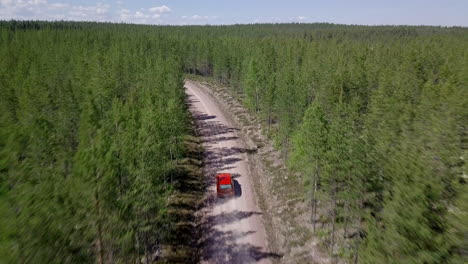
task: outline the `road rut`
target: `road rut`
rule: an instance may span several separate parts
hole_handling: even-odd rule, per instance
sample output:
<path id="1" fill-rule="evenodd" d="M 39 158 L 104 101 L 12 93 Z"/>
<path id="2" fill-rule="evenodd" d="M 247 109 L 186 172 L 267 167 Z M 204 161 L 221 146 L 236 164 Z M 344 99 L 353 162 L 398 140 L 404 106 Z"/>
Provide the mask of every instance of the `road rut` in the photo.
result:
<path id="1" fill-rule="evenodd" d="M 216 102 L 214 98 L 204 91 L 205 88 L 188 80 L 185 84 L 190 110 L 195 119 L 199 131 L 203 139 L 203 145 L 205 149 L 204 171 L 207 181 L 206 205 L 203 210 L 201 248 L 201 263 L 271 263 L 271 258 L 279 258 L 277 254 L 269 252 L 267 238 L 262 220 L 262 213 L 257 205 L 255 193 L 247 161 L 247 151 L 243 146 L 241 138 L 237 136 L 238 129 L 228 120 Z M 216 198 L 216 190 L 215 175 L 222 172 L 233 173 L 236 194 L 234 198 L 222 199 Z"/>

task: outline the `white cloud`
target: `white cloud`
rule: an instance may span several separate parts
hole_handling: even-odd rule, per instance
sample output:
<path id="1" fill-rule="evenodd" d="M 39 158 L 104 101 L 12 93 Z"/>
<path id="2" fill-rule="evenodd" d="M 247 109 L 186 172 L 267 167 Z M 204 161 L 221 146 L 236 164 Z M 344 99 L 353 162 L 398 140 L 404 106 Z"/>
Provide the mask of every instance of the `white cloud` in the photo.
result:
<path id="1" fill-rule="evenodd" d="M 45 4 L 48 2 L 45 0 L 0 0 L 0 6 L 1 6 L 5 8 L 26 8 L 40 5 Z"/>
<path id="2" fill-rule="evenodd" d="M 185 15 L 180 17 L 182 19 L 177 22 L 177 24 L 182 25 L 196 25 L 213 24 L 217 23 L 219 24 L 218 16 L 200 15 L 196 14 L 189 16 Z"/>
<path id="3" fill-rule="evenodd" d="M 304 16 L 298 16 L 296 17 L 291 17 L 287 18 L 275 17 L 263 18 L 259 18 L 254 20 L 253 23 L 299 23 L 306 23 L 309 19 L 308 17 Z"/>
<path id="4" fill-rule="evenodd" d="M 34 19 L 30 18 L 31 14 L 36 16 L 40 15 L 40 10 L 47 6 L 47 0 L 0 0 L 0 19 Z"/>
<path id="5" fill-rule="evenodd" d="M 69 5 L 65 3 L 50 3 L 52 4 L 48 5 L 48 8 L 51 9 L 63 9 L 69 7 Z"/>
<path id="6" fill-rule="evenodd" d="M 218 16 L 203 16 L 197 15 L 194 15 L 190 16 L 184 16 L 180 17 L 183 19 L 196 20 L 213 20 L 218 18 Z"/>
<path id="7" fill-rule="evenodd" d="M 162 13 L 167 13 L 171 12 L 171 10 L 168 6 L 164 5 L 162 6 L 149 8 L 149 11 L 153 13 L 164 14 Z"/>
<path id="8" fill-rule="evenodd" d="M 111 6 L 107 4 L 99 3 L 92 5 L 76 5 L 60 2 L 56 2 L 50 3 L 46 0 L 0 0 L 0 19 L 41 20 L 75 20 L 80 21 L 84 20 L 89 21 L 110 21 L 109 11 Z"/>
<path id="9" fill-rule="evenodd" d="M 109 21 L 109 15 L 110 5 L 106 4 L 98 3 L 95 5 L 86 6 L 80 5 L 76 6 L 72 6 L 70 11 L 67 14 L 67 20 L 86 21 Z"/>
<path id="10" fill-rule="evenodd" d="M 147 13 L 144 9 L 140 9 L 140 10 L 134 12 L 128 9 L 120 9 L 120 19 L 117 21 L 120 22 L 136 23 L 145 24 L 159 24 L 161 15 L 159 14 L 151 14 Z"/>
<path id="11" fill-rule="evenodd" d="M 31 0 L 29 1 L 22 1 L 25 2 L 29 2 L 35 5 L 44 4 L 48 2 L 45 0 Z"/>
<path id="12" fill-rule="evenodd" d="M 136 17 L 134 18 L 145 18 L 149 17 L 149 16 L 139 11 L 136 11 L 134 16 Z"/>
<path id="13" fill-rule="evenodd" d="M 87 14 L 85 12 L 79 11 L 70 11 L 69 10 L 68 15 L 75 18 L 83 18 L 87 17 Z"/>
<path id="14" fill-rule="evenodd" d="M 73 6 L 72 9 L 75 10 L 81 11 L 92 14 L 93 13 L 98 14 L 102 14 L 107 13 L 108 9 L 109 11 L 110 6 L 106 4 L 107 5 L 104 5 L 100 3 L 96 4 L 98 5 L 92 6 Z"/>
<path id="15" fill-rule="evenodd" d="M 97 21 L 101 22 L 105 21 L 114 22 L 140 23 L 147 24 L 162 24 L 162 17 L 173 11 L 168 6 L 164 5 L 147 8 L 135 8 L 129 9 L 123 8 L 124 3 L 122 0 L 118 0 L 112 3 L 99 2 L 87 4 L 78 2 L 70 3 L 64 0 L 0 0 L 0 20 L 7 20 L 11 19 L 24 20 L 58 20 L 81 21 Z"/>
<path id="16" fill-rule="evenodd" d="M 13 0 L 0 0 L 0 5 L 4 6 L 8 6 L 12 4 L 13 2 Z"/>
<path id="17" fill-rule="evenodd" d="M 37 6 L 42 4 L 46 4 L 48 2 L 45 0 L 0 0 L 0 5 L 6 7 L 23 8 L 33 6 Z"/>
<path id="18" fill-rule="evenodd" d="M 119 19 L 114 19 L 114 21 L 119 22 L 137 23 L 144 24 L 161 24 L 161 18 L 163 14 L 171 12 L 170 8 L 164 5 L 162 6 L 154 7 L 146 9 L 141 8 L 137 11 L 132 11 L 128 9 L 121 8 L 119 14 Z"/>

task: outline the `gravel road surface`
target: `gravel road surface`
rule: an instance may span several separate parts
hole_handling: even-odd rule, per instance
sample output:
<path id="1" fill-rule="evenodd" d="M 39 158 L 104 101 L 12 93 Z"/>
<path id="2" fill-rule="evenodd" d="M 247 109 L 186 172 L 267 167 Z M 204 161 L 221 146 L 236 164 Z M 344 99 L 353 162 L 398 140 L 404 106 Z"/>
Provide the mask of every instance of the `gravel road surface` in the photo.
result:
<path id="1" fill-rule="evenodd" d="M 276 254 L 269 252 L 267 238 L 262 220 L 262 213 L 257 205 L 257 200 L 247 162 L 247 150 L 243 148 L 242 140 L 237 135 L 238 129 L 229 121 L 212 96 L 205 91 L 207 88 L 188 80 L 185 85 L 191 112 L 196 120 L 198 129 L 203 139 L 205 151 L 205 165 L 204 172 L 207 180 L 208 188 L 206 196 L 206 205 L 203 209 L 201 263 L 271 263 L 271 259 L 280 257 Z M 233 173 L 235 188 L 235 197 L 222 199 L 216 197 L 216 188 L 215 175 L 222 172 Z"/>

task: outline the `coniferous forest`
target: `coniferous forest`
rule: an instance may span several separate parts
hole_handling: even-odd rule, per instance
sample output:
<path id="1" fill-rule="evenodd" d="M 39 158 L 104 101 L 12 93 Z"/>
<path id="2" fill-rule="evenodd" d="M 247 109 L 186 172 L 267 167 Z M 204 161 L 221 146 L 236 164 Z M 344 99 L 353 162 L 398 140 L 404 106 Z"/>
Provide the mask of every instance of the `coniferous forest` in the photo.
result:
<path id="1" fill-rule="evenodd" d="M 308 201 L 314 234 L 323 233 L 328 249 L 347 248 L 349 253 L 341 257 L 348 263 L 466 263 L 468 242 L 467 134 L 468 114 L 468 29 L 418 26 L 351 26 L 328 24 L 267 24 L 220 26 L 153 26 L 99 23 L 16 21 L 2 21 L 0 28 L 0 263 L 140 263 L 142 256 L 153 253 L 170 235 L 174 219 L 168 216 L 168 203 L 181 174 L 176 164 L 189 155 L 183 139 L 193 134 L 183 88 L 184 74 L 194 74 L 211 78 L 228 87 L 262 123 L 290 168 L 303 182 L 297 189 Z"/>

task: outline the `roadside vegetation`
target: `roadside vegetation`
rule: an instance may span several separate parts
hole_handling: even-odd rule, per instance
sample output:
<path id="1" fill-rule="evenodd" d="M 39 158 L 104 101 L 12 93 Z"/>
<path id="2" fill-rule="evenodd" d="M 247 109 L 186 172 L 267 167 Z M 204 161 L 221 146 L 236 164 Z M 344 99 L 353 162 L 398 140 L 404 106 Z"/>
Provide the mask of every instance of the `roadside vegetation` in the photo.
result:
<path id="1" fill-rule="evenodd" d="M 342 26 L 329 24 L 288 24 L 178 27 L 66 22 L 12 22 L 0 22 L 0 222 L 0 259 L 8 263 L 136 263 L 157 261 L 164 244 L 178 244 L 174 230 L 190 230 L 190 224 L 177 225 L 181 219 L 190 219 L 194 203 L 174 198 L 174 194 L 197 201 L 198 190 L 184 188 L 182 181 L 197 182 L 197 152 L 189 147 L 194 141 L 183 88 L 183 72 L 211 77 L 230 88 L 262 123 L 301 185 L 297 189 L 307 201 L 314 235 L 320 237 L 331 254 L 350 263 L 466 263 L 468 199 L 466 164 L 468 109 L 468 32 L 467 28 Z M 188 214 L 174 213 L 174 208 L 189 209 Z M 194 253 L 185 253 L 193 259 Z"/>
<path id="2" fill-rule="evenodd" d="M 192 178 L 200 177 L 193 162 L 196 140 L 189 137 L 192 130 L 186 106 L 180 60 L 172 53 L 163 51 L 171 49 L 171 41 L 148 33 L 146 29 L 133 26 L 77 23 L 1 23 L 0 32 L 0 127 L 0 174 L 0 263 L 141 263 L 151 263 L 163 254 L 164 245 L 185 244 L 191 240 L 179 241 L 181 232 L 180 223 L 188 220 L 173 212 L 185 203 L 196 206 L 196 196 L 190 196 L 199 184 L 187 183 Z M 188 258 L 194 257 L 192 252 L 183 253 Z"/>
<path id="3" fill-rule="evenodd" d="M 467 59 L 468 31 L 464 28 L 412 27 L 371 27 L 319 24 L 315 25 L 251 25 L 220 28 L 197 28 L 201 35 L 211 33 L 210 38 L 192 40 L 189 44 L 186 66 L 188 72 L 215 78 L 220 83 L 231 88 L 232 93 L 241 98 L 246 106 L 263 124 L 270 138 L 274 140 L 284 159 L 305 188 L 299 189 L 309 201 L 310 218 L 314 235 L 320 238 L 330 254 L 348 262 L 361 263 L 464 263 L 466 259 L 467 206 L 466 163 L 466 125 L 468 121 L 468 63 Z"/>

